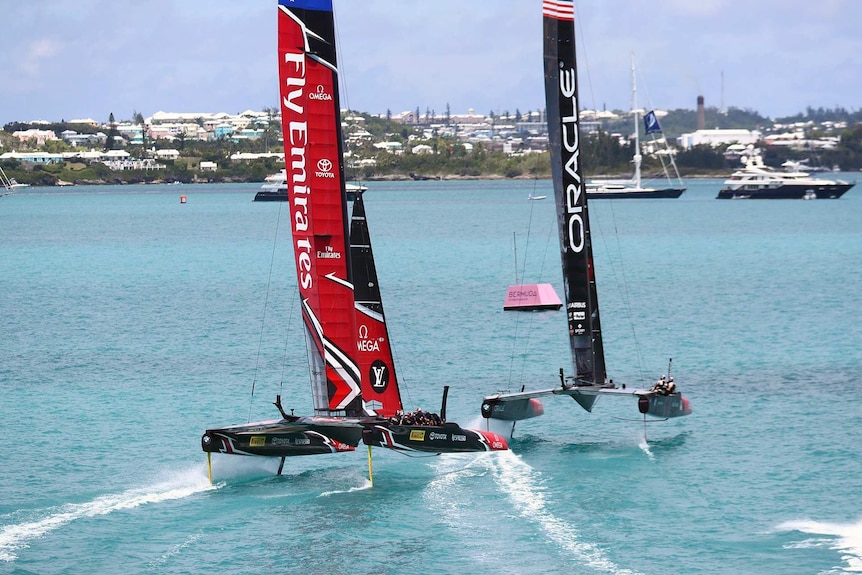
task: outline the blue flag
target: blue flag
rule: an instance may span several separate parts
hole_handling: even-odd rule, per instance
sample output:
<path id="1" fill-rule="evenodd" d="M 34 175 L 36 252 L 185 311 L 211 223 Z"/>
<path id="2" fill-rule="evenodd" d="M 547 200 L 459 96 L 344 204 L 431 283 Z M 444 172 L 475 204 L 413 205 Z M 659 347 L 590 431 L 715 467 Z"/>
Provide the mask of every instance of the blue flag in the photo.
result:
<path id="1" fill-rule="evenodd" d="M 645 134 L 657 133 L 662 133 L 661 127 L 657 118 L 654 111 L 650 111 L 644 116 L 645 130 Z"/>

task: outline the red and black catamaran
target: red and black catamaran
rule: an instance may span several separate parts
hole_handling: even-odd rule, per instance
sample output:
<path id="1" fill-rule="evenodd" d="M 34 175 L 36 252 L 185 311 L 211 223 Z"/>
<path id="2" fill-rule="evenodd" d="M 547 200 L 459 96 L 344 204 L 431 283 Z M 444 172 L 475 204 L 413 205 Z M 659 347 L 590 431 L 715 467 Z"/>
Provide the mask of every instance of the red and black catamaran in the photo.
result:
<path id="1" fill-rule="evenodd" d="M 445 397 L 440 414 L 404 414 L 386 325 L 361 191 L 352 201 L 352 217 L 348 219 L 349 203 L 344 173 L 336 49 L 332 0 L 281 0 L 278 7 L 278 59 L 287 189 L 294 253 L 311 378 L 314 416 L 288 416 L 277 400 L 282 419 L 208 429 L 201 438 L 204 452 L 279 457 L 303 455 L 353 451 L 362 440 L 369 446 L 432 453 L 507 450 L 506 439 L 492 432 L 463 429 L 455 423 L 445 421 Z"/>

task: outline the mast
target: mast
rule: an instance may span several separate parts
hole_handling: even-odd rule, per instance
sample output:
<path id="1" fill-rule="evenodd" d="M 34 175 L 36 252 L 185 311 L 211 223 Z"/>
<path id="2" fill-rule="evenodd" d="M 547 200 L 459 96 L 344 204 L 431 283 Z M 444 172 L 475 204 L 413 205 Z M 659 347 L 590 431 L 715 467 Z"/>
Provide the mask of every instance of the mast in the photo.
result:
<path id="1" fill-rule="evenodd" d="M 632 111 L 634 127 L 634 153 L 633 157 L 634 169 L 634 179 L 635 187 L 639 189 L 642 187 L 641 168 L 642 157 L 639 142 L 639 121 L 640 119 L 637 104 L 637 96 L 636 75 L 635 56 L 633 52 L 631 54 L 631 69 L 632 91 Z"/>
<path id="2" fill-rule="evenodd" d="M 361 382 L 362 396 L 367 408 L 384 417 L 390 417 L 402 409 L 402 405 L 380 291 L 362 193 L 357 191 L 353 206 L 350 230 L 351 276 L 354 287 L 357 330 L 358 336 L 356 340 L 357 356 L 362 377 Z"/>
<path id="3" fill-rule="evenodd" d="M 513 232 L 513 251 L 514 255 L 515 273 L 515 285 L 519 285 L 518 278 L 518 268 L 517 249 L 516 236 L 516 232 Z"/>
<path id="4" fill-rule="evenodd" d="M 544 0 L 543 7 L 545 88 L 552 173 L 561 246 L 561 255 L 567 319 L 573 364 L 578 385 L 604 384 L 606 376 L 593 262 L 586 190 L 580 160 L 577 73 L 575 50 L 573 0 Z M 576 400 L 589 410 L 596 396 L 575 396 Z"/>
<path id="5" fill-rule="evenodd" d="M 355 338 L 354 297 L 349 268 L 346 185 L 344 180 L 334 23 L 331 0 L 280 0 L 278 15 L 278 60 L 287 188 L 296 265 L 307 344 L 315 414 L 328 416 L 359 415 L 362 411 L 359 370 L 355 357 Z"/>

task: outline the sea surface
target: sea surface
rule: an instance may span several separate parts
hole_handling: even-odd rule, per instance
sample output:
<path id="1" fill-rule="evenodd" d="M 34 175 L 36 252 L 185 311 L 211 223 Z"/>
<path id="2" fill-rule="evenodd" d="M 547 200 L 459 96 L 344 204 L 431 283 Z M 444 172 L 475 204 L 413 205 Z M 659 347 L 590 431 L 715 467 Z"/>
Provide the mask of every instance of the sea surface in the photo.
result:
<path id="1" fill-rule="evenodd" d="M 543 417 L 517 423 L 509 453 L 411 457 L 375 449 L 372 487 L 364 445 L 352 453 L 288 459 L 283 476 L 275 476 L 276 462 L 255 458 L 215 456 L 211 485 L 199 439 L 207 427 L 273 418 L 276 393 L 298 414 L 311 413 L 311 399 L 289 236 L 290 219 L 284 204 L 251 202 L 258 184 L 33 188 L 0 198 L 0 415 L 3 449 L 0 470 L 0 574 L 656 574 L 837 574 L 862 571 L 862 188 L 836 201 L 717 201 L 720 180 L 689 180 L 687 193 L 677 200 L 595 201 L 590 204 L 608 376 L 629 386 L 648 386 L 669 369 L 695 411 L 690 417 L 644 425 L 634 401 L 603 398 L 589 414 L 565 397 L 547 398 Z M 369 182 L 366 204 L 386 311 L 407 408 L 439 409 L 443 386 L 450 385 L 448 418 L 477 428 L 482 396 L 499 390 L 554 386 L 561 368 L 571 374 L 564 312 L 503 312 L 502 303 L 517 270 L 520 283 L 551 282 L 562 296 L 553 200 L 527 202 L 528 193 L 552 195 L 549 181 Z"/>

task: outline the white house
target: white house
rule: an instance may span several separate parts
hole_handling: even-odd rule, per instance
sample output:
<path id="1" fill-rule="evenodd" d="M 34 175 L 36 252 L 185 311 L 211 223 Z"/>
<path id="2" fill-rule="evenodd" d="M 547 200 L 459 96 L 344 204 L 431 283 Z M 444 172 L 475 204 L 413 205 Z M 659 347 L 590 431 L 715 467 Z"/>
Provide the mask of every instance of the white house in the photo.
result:
<path id="1" fill-rule="evenodd" d="M 175 149 L 161 149 L 156 151 L 156 156 L 158 159 L 169 160 L 176 160 L 180 155 L 179 151 Z"/>
<path id="2" fill-rule="evenodd" d="M 36 151 L 30 152 L 18 152 L 12 151 L 0 155 L 0 160 L 7 159 L 12 159 L 24 162 L 39 164 L 59 163 L 63 161 L 63 158 L 61 154 Z"/>
<path id="3" fill-rule="evenodd" d="M 260 159 L 272 158 L 278 160 L 284 161 L 284 152 L 270 152 L 262 153 L 238 152 L 230 156 L 231 162 L 243 162 L 248 163 Z"/>
<path id="4" fill-rule="evenodd" d="M 379 142 L 372 145 L 376 148 L 390 153 L 401 154 L 403 151 L 403 146 L 401 142 L 387 141 L 389 142 Z"/>
<path id="5" fill-rule="evenodd" d="M 678 140 L 680 146 L 686 149 L 689 149 L 694 146 L 706 144 L 715 147 L 737 143 L 746 145 L 751 144 L 756 144 L 761 138 L 761 132 L 742 129 L 705 129 L 694 131 L 696 132 L 681 135 Z"/>

